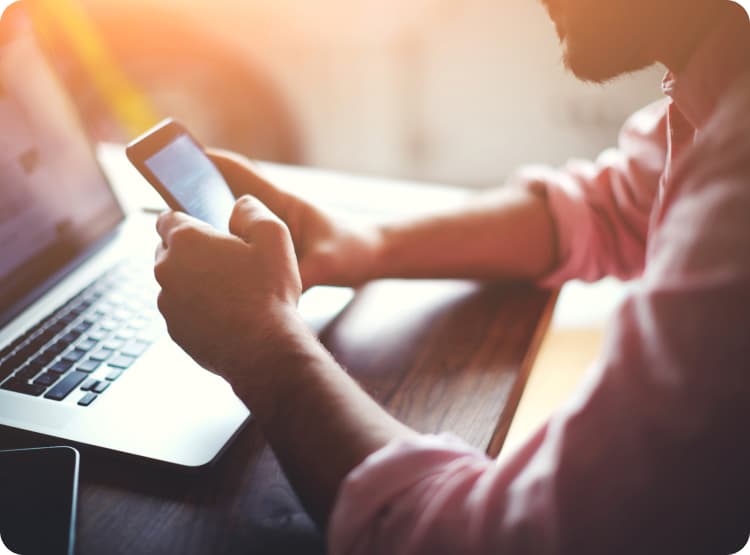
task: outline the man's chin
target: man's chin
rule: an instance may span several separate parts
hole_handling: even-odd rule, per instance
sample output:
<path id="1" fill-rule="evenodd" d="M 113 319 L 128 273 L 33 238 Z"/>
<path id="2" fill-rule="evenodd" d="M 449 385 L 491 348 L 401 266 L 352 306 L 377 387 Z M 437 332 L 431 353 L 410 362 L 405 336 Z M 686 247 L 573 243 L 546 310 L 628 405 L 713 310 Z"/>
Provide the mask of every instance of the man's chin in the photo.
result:
<path id="1" fill-rule="evenodd" d="M 622 75 L 636 71 L 652 65 L 653 62 L 648 62 L 632 59 L 619 59 L 606 53 L 602 50 L 595 55 L 577 55 L 571 50 L 567 41 L 563 41 L 563 60 L 566 68 L 580 80 L 593 83 L 604 83 Z"/>
<path id="2" fill-rule="evenodd" d="M 621 73 L 616 73 L 588 62 L 584 63 L 566 55 L 563 59 L 566 69 L 572 73 L 577 78 L 583 81 L 595 83 L 604 83 L 618 76 Z"/>

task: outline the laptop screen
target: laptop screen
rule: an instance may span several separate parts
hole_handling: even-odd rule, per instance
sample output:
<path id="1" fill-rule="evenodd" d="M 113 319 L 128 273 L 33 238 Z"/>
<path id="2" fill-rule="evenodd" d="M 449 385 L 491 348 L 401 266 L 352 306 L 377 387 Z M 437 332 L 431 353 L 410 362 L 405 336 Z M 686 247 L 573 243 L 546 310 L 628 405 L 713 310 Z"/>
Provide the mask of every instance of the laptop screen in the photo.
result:
<path id="1" fill-rule="evenodd" d="M 123 218 L 123 214 L 99 166 L 70 98 L 64 90 L 29 29 L 19 25 L 12 29 L 5 16 L 0 24 L 0 322 L 6 321 L 19 308 L 18 304 L 87 248 L 112 231 Z"/>

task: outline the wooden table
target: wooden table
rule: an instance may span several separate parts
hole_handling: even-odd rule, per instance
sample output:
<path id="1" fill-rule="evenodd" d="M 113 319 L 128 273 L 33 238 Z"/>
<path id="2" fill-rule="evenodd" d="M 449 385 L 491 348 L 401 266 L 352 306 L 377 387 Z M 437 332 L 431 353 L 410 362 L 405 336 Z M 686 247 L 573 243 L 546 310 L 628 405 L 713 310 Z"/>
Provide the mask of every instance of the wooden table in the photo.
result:
<path id="1" fill-rule="evenodd" d="M 492 455 L 498 454 L 522 391 L 533 358 L 551 313 L 551 295 L 524 284 L 453 281 L 385 281 L 373 283 L 360 290 L 350 305 L 320 333 L 321 340 L 366 389 L 393 414 L 421 432 L 451 431 Z M 230 553 L 255 554 L 325 553 L 324 538 L 300 506 L 256 424 L 250 423 L 213 467 L 193 475 L 84 448 L 82 455 L 77 553 L 84 554 L 226 554 Z M 59 443 L 4 429 L 0 433 L 0 448 Z"/>
<path id="2" fill-rule="evenodd" d="M 510 456 L 549 419 L 552 414 L 571 398 L 579 387 L 589 369 L 597 359 L 603 346 L 607 326 L 628 294 L 638 287 L 637 282 L 623 283 L 611 277 L 593 284 L 570 282 L 562 287 L 554 308 L 554 313 L 533 365 L 526 385 L 501 452 L 502 457 Z"/>

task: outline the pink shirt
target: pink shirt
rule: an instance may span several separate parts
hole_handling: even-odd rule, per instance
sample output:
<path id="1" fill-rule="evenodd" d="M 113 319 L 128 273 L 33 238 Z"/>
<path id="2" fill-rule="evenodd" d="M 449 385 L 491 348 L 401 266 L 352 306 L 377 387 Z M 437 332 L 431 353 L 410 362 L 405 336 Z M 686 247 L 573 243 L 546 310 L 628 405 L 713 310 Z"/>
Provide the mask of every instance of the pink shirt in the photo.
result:
<path id="1" fill-rule="evenodd" d="M 508 461 L 502 465 L 451 436 L 423 436 L 415 440 L 394 442 L 374 454 L 351 472 L 341 487 L 328 532 L 332 555 L 359 554 L 645 554 L 731 553 L 744 543 L 750 523 L 750 133 L 750 81 L 741 77 L 750 70 L 750 24 L 744 11 L 735 5 L 700 45 L 685 70 L 664 80 L 668 98 L 634 115 L 623 128 L 618 149 L 606 152 L 594 163 L 575 162 L 558 171 L 531 169 L 526 172 L 526 185 L 546 196 L 556 223 L 561 264 L 543 283 L 553 287 L 575 277 L 593 281 L 603 276 L 642 277 L 642 285 L 623 305 L 610 329 L 604 352 L 572 399 Z"/>

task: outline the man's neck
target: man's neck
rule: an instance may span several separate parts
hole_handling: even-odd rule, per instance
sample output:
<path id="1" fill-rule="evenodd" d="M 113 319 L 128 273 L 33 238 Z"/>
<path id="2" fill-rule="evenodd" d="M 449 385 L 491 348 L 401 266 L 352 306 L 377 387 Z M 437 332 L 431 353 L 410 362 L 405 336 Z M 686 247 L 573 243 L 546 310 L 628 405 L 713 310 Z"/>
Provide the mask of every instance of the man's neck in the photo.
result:
<path id="1" fill-rule="evenodd" d="M 679 73 L 687 64 L 694 52 L 722 15 L 731 8 L 730 1 L 715 1 L 684 3 L 682 7 L 669 14 L 665 14 L 665 23 L 664 28 L 670 32 L 661 32 L 654 47 L 656 54 L 655 59 L 663 64 L 672 72 Z"/>

